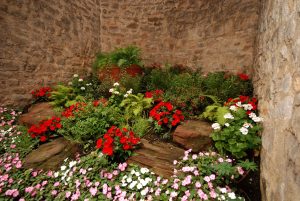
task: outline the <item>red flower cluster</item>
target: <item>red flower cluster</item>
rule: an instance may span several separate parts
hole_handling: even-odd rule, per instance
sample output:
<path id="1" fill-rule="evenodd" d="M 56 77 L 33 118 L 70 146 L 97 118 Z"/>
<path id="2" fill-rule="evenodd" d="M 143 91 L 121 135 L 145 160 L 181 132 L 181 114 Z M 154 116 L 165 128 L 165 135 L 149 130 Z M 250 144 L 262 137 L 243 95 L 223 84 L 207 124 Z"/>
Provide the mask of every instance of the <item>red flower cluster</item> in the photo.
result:
<path id="1" fill-rule="evenodd" d="M 157 124 L 161 126 L 162 125 L 166 126 L 170 128 L 176 126 L 182 121 L 184 120 L 184 116 L 183 116 L 181 111 L 179 110 L 174 110 L 174 109 L 173 105 L 169 102 L 159 102 L 150 112 L 149 114 L 156 122 L 157 120 Z"/>
<path id="2" fill-rule="evenodd" d="M 74 116 L 74 112 L 79 112 L 77 111 L 83 110 L 84 106 L 86 106 L 86 104 L 84 103 L 79 102 L 75 104 L 70 106 L 71 107 L 66 108 L 62 113 L 62 117 L 63 116 L 67 118 L 72 117 L 70 116 Z"/>
<path id="3" fill-rule="evenodd" d="M 93 103 L 94 107 L 96 107 L 100 105 L 100 103 L 105 106 L 107 106 L 108 102 L 108 100 L 104 98 L 100 98 L 99 100 L 94 100 Z"/>
<path id="4" fill-rule="evenodd" d="M 241 74 L 236 74 L 238 75 L 240 79 L 245 81 L 249 80 L 249 76 L 247 74 L 239 73 Z"/>
<path id="5" fill-rule="evenodd" d="M 132 131 L 128 131 L 126 128 L 120 129 L 115 126 L 113 126 L 104 134 L 103 138 L 99 138 L 96 143 L 96 147 L 99 149 L 102 149 L 102 153 L 107 155 L 109 156 L 118 155 L 126 155 L 126 151 L 134 149 L 136 145 L 140 142 L 140 139 L 136 137 Z"/>
<path id="6" fill-rule="evenodd" d="M 31 92 L 31 93 L 35 99 L 46 98 L 48 98 L 50 96 L 50 92 L 53 90 L 49 87 L 43 87 L 39 89 Z"/>
<path id="7" fill-rule="evenodd" d="M 158 90 L 150 91 L 145 93 L 145 98 L 153 98 L 154 100 L 154 101 L 158 102 L 162 101 L 163 96 L 164 92 L 162 90 L 156 89 Z"/>
<path id="8" fill-rule="evenodd" d="M 39 137 L 41 142 L 45 142 L 48 138 L 50 138 L 54 136 L 56 130 L 62 127 L 62 126 L 60 123 L 61 119 L 58 117 L 53 116 L 51 119 L 41 121 L 38 125 L 32 125 L 28 130 L 28 132 L 31 136 L 33 138 Z"/>
<path id="9" fill-rule="evenodd" d="M 225 104 L 223 105 L 228 106 L 235 105 L 239 102 L 241 102 L 241 104 L 249 104 L 253 107 L 252 108 L 253 111 L 257 109 L 257 99 L 255 98 L 251 98 L 248 96 L 240 96 L 237 98 L 229 98 Z"/>

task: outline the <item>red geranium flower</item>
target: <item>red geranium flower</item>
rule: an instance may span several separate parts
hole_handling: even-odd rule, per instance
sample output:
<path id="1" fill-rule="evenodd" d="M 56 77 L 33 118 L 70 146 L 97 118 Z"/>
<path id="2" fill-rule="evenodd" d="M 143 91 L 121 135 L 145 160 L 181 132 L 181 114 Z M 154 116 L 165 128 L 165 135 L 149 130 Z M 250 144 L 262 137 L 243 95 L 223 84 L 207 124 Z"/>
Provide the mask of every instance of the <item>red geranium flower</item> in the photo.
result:
<path id="1" fill-rule="evenodd" d="M 249 80 L 249 76 L 246 74 L 241 73 L 239 74 L 238 75 L 240 79 L 245 81 Z"/>

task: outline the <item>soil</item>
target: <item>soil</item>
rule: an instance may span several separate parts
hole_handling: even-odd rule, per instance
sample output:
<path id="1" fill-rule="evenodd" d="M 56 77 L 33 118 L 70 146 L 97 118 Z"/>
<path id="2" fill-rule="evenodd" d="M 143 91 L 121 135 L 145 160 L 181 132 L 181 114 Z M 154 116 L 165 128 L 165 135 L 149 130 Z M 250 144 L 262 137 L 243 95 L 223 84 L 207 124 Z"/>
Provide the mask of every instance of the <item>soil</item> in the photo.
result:
<path id="1" fill-rule="evenodd" d="M 260 182 L 260 158 L 258 157 L 257 156 L 254 160 L 258 167 L 258 170 L 254 172 L 255 171 L 251 171 L 237 186 L 239 194 L 243 196 L 246 200 L 247 201 L 261 201 Z"/>

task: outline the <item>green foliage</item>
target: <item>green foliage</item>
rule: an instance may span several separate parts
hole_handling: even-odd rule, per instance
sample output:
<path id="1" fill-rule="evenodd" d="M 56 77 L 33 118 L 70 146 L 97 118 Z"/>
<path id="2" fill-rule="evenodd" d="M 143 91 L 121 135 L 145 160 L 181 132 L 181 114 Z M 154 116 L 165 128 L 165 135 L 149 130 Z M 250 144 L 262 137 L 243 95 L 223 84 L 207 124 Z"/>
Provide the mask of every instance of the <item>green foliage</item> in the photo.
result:
<path id="1" fill-rule="evenodd" d="M 254 163 L 256 162 L 250 161 L 247 159 L 244 161 L 240 161 L 239 160 L 238 165 L 247 170 L 256 171 L 257 171 L 257 165 Z"/>
<path id="2" fill-rule="evenodd" d="M 216 96 L 223 102 L 227 101 L 228 98 L 232 97 L 236 97 L 240 95 L 247 95 L 251 96 L 253 91 L 252 85 L 250 80 L 246 81 L 240 79 L 238 76 L 234 75 L 227 74 L 224 72 L 215 72 L 213 73 L 209 73 L 203 82 L 203 90 L 204 94 Z"/>
<path id="3" fill-rule="evenodd" d="M 154 69 L 146 74 L 144 77 L 142 82 L 145 87 L 145 90 L 151 91 L 153 90 L 160 89 L 165 91 L 169 89 L 171 83 L 172 77 L 172 75 L 166 70 Z"/>
<path id="4" fill-rule="evenodd" d="M 62 84 L 59 84 L 55 86 L 53 91 L 51 93 L 50 99 L 52 100 L 51 103 L 53 106 L 58 107 L 68 107 L 76 103 L 77 102 L 84 102 L 85 100 L 85 98 L 83 96 L 79 95 L 76 94 L 73 87 L 69 87 Z"/>
<path id="5" fill-rule="evenodd" d="M 125 75 L 122 76 L 120 80 L 120 85 L 126 89 L 133 89 L 133 92 L 136 93 L 140 93 L 142 90 L 141 81 L 142 83 L 142 76 L 138 75 L 134 77 L 133 77 L 130 75 L 125 74 Z"/>
<path id="6" fill-rule="evenodd" d="M 95 143 L 96 139 L 103 136 L 111 125 L 116 125 L 116 126 L 124 124 L 124 120 L 122 116 L 119 108 L 111 106 L 109 107 L 104 107 L 101 103 L 99 106 L 95 107 L 90 103 L 82 109 L 74 112 L 74 116 L 68 118 L 64 118 L 61 120 L 62 128 L 58 130 L 58 133 L 62 135 L 67 139 L 74 142 L 82 144 L 87 144 L 87 147 Z"/>
<path id="7" fill-rule="evenodd" d="M 118 66 L 122 68 L 125 68 L 133 64 L 139 65 L 140 67 L 141 63 L 141 51 L 138 47 L 132 46 L 127 46 L 129 47 L 115 49 L 114 51 L 107 53 L 99 53 L 96 57 L 96 59 L 93 65 L 94 69 L 99 69 L 112 66 L 113 65 Z"/>
<path id="8" fill-rule="evenodd" d="M 14 143 L 16 146 L 17 147 L 13 150 L 11 151 L 18 153 L 20 153 L 19 154 L 21 158 L 26 156 L 28 154 L 35 148 L 37 147 L 39 143 L 39 139 L 35 138 L 32 138 L 27 132 L 27 128 L 23 126 L 17 126 L 17 130 L 21 133 L 14 138 Z"/>
<path id="9" fill-rule="evenodd" d="M 217 121 L 219 124 L 224 125 L 226 122 L 226 118 L 225 120 L 224 115 L 230 112 L 229 108 L 227 107 L 223 107 L 217 104 L 213 104 L 215 105 L 210 105 L 206 107 L 204 112 L 202 113 L 201 117 L 207 119 L 211 121 Z"/>
<path id="10" fill-rule="evenodd" d="M 218 121 L 211 126 L 215 129 L 211 136 L 218 151 L 223 154 L 230 154 L 237 158 L 242 158 L 247 156 L 247 152 L 259 148 L 261 141 L 260 137 L 257 133 L 261 130 L 261 126 L 257 122 L 262 120 L 257 121 L 255 118 L 259 118 L 260 117 L 251 118 L 247 113 L 248 110 L 243 110 L 245 109 L 241 106 L 242 107 L 232 106 L 236 109 L 230 110 L 228 106 L 220 107 L 222 106 L 211 105 L 213 106 L 208 106 L 202 116 L 203 117 L 208 119 Z M 252 111 L 252 114 L 256 115 Z"/>
<path id="11" fill-rule="evenodd" d="M 151 124 L 148 119 L 143 118 L 139 117 L 141 118 L 136 118 L 131 122 L 132 126 L 131 126 L 133 131 L 137 136 L 142 137 L 146 134 L 148 133 L 151 128 Z"/>
<path id="12" fill-rule="evenodd" d="M 142 112 L 148 109 L 152 106 L 152 98 L 144 98 L 144 95 L 139 93 L 139 94 L 136 95 L 130 94 L 121 102 L 120 107 L 123 107 L 125 110 L 125 116 L 129 119 L 131 119 L 135 117 L 142 116 Z"/>

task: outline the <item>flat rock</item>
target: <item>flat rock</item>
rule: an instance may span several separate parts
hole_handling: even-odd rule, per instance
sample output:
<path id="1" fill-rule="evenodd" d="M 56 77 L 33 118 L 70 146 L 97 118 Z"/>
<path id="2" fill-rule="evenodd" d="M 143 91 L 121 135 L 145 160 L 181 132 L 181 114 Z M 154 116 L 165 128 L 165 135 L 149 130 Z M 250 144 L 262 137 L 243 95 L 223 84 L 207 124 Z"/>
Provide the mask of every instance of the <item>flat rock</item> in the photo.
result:
<path id="1" fill-rule="evenodd" d="M 131 163 L 140 165 L 140 166 L 149 168 L 155 173 L 165 178 L 168 178 L 172 176 L 174 167 L 173 162 L 174 160 L 178 160 L 183 157 L 184 153 L 184 150 L 173 145 L 169 143 L 157 142 L 151 143 L 150 144 L 148 140 L 142 138 L 141 143 L 142 141 L 142 147 L 134 152 L 136 154 L 128 159 L 128 163 Z"/>
<path id="2" fill-rule="evenodd" d="M 188 121 L 187 121 L 183 124 L 178 126 L 173 134 L 173 141 L 186 149 L 192 149 L 193 152 L 199 152 L 199 151 L 207 149 L 211 144 L 211 140 L 210 135 L 213 131 L 210 124 L 207 122 L 199 120 L 190 120 Z"/>
<path id="3" fill-rule="evenodd" d="M 79 146 L 68 141 L 61 137 L 61 138 L 56 139 L 51 142 L 44 144 L 40 146 L 27 155 L 24 160 L 24 167 L 27 168 L 39 169 L 48 170 L 55 170 L 59 168 L 63 162 L 64 159 L 74 157 L 75 155 L 79 150 Z"/>
<path id="4" fill-rule="evenodd" d="M 35 124 L 38 124 L 41 120 L 45 120 L 50 118 L 53 116 L 57 115 L 57 114 L 53 109 L 53 108 L 49 102 L 41 102 L 43 103 L 38 103 L 32 106 L 28 109 L 28 113 L 22 114 L 19 119 L 19 123 L 23 125 L 25 125 L 29 127 Z"/>

